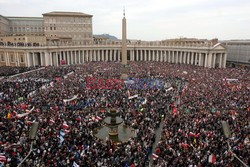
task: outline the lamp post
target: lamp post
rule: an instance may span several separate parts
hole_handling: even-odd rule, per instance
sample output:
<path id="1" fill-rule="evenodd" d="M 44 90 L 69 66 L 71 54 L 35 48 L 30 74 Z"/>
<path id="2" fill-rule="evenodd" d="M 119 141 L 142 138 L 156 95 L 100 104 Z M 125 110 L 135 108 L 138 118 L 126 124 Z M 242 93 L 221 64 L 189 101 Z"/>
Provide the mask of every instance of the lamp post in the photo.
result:
<path id="1" fill-rule="evenodd" d="M 225 135 L 228 140 L 231 136 L 231 133 L 230 128 L 228 122 L 224 121 L 221 121 L 224 135 Z M 231 147 L 229 143 L 229 141 L 227 141 L 228 146 L 229 150 L 235 158 L 241 162 L 243 166 L 248 167 L 248 165 L 246 164 L 234 153 L 233 152 L 231 149 Z"/>
<path id="2" fill-rule="evenodd" d="M 17 167 L 21 167 L 21 166 L 29 156 L 32 152 L 33 150 L 33 146 L 36 136 L 38 128 L 39 123 L 37 122 L 33 122 L 33 123 L 30 130 L 29 135 L 29 139 L 31 139 L 32 140 L 29 153 L 27 155 L 21 162 Z"/>

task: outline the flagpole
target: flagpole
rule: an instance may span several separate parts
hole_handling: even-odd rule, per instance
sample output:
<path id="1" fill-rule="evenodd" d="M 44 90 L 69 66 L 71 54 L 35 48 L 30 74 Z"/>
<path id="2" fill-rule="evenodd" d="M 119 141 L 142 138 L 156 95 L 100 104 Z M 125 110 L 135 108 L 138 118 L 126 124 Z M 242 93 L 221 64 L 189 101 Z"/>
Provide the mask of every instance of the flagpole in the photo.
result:
<path id="1" fill-rule="evenodd" d="M 231 149 L 231 145 L 230 147 L 229 142 L 228 140 L 227 142 L 229 149 L 229 151 L 232 152 L 233 156 L 237 159 L 246 167 L 248 167 L 248 165 L 243 162 Z"/>

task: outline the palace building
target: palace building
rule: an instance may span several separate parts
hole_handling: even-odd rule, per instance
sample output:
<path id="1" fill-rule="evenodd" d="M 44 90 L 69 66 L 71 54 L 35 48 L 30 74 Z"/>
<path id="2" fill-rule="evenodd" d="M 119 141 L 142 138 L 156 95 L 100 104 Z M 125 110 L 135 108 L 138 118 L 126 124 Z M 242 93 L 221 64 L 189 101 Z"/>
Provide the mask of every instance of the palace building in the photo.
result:
<path id="1" fill-rule="evenodd" d="M 91 61 L 114 61 L 121 62 L 122 58 L 122 40 L 112 41 L 93 36 L 92 27 L 92 15 L 78 12 L 52 12 L 43 14 L 43 17 L 10 17 L 0 16 L 0 66 L 56 66 L 63 65 L 80 64 Z M 212 68 L 226 68 L 227 50 L 225 46 L 219 43 L 217 39 L 209 40 L 204 40 L 184 38 L 176 39 L 158 41 L 142 41 L 136 40 L 132 41 L 125 39 L 126 44 L 127 61 L 156 61 L 172 63 L 187 64 Z"/>

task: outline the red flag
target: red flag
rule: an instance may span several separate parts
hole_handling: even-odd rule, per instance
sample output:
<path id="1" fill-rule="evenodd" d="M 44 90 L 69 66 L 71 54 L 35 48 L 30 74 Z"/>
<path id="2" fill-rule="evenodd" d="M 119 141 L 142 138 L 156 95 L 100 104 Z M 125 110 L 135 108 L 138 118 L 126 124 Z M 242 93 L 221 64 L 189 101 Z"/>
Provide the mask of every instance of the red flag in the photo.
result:
<path id="1" fill-rule="evenodd" d="M 177 115 L 178 114 L 178 110 L 177 107 L 174 107 L 173 111 L 173 115 Z"/>
<path id="2" fill-rule="evenodd" d="M 65 121 L 63 124 L 63 128 L 66 129 L 70 128 L 69 127 L 67 123 Z"/>

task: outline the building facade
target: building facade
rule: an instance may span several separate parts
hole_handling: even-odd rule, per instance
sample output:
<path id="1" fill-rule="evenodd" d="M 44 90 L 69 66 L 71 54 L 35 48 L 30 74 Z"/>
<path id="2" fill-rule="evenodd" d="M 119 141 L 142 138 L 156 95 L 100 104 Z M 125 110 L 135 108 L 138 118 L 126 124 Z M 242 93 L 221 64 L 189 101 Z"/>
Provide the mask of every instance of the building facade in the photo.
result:
<path id="1" fill-rule="evenodd" d="M 91 43 L 93 39 L 92 26 L 92 15 L 87 14 L 78 12 L 51 12 L 43 14 L 43 17 L 14 17 L 0 16 L 0 43 L 8 43 L 12 43 L 9 45 L 16 45 L 14 44 L 22 41 L 18 40 L 13 42 L 8 40 L 13 38 L 4 38 L 11 36 L 18 36 L 16 39 L 19 39 L 19 36 L 24 36 L 21 39 L 25 38 L 26 36 L 30 37 L 31 36 L 43 36 L 47 39 L 41 42 L 41 38 L 37 38 L 38 41 L 33 42 L 43 46 L 45 41 L 47 45 L 56 45 L 64 43 L 65 44 L 87 44 Z"/>
<path id="2" fill-rule="evenodd" d="M 81 64 L 86 62 L 97 61 L 108 61 L 121 62 L 121 44 L 105 44 L 100 45 L 64 46 L 53 46 L 33 47 L 35 46 L 27 47 L 16 47 L 10 46 L 0 47 L 0 65 L 3 66 L 40 66 L 58 66 L 62 65 Z M 127 61 L 155 61 L 172 63 L 181 64 L 187 64 L 211 68 L 226 68 L 226 63 L 227 55 L 226 48 L 222 44 L 218 43 L 213 46 L 202 46 L 198 45 L 186 46 L 177 46 L 155 45 L 127 45 Z"/>
<path id="3" fill-rule="evenodd" d="M 25 32 L 23 31 L 14 31 L 10 29 L 13 38 L 7 39 L 1 38 L 13 42 L 9 42 L 0 43 L 0 66 L 54 66 L 78 64 L 95 61 L 103 61 L 122 62 L 122 57 L 128 61 L 155 61 L 182 64 L 187 64 L 211 68 L 222 68 L 226 67 L 227 54 L 226 47 L 215 40 L 179 39 L 156 41 L 126 40 L 126 34 L 123 38 L 123 45 L 121 40 L 112 41 L 100 39 L 92 40 L 92 15 L 75 12 L 51 12 L 43 14 L 43 23 L 44 35 L 40 36 L 44 38 L 35 46 L 34 40 L 26 38 L 18 37 L 19 42 L 14 43 L 17 37 L 13 32 L 22 34 Z M 19 30 L 18 25 L 22 25 L 20 20 L 19 24 L 8 23 Z M 125 18 L 124 14 L 123 25 L 123 30 L 126 29 Z M 125 45 L 127 49 L 123 49 Z"/>
<path id="4" fill-rule="evenodd" d="M 223 44 L 227 47 L 228 57 L 228 62 L 236 64 L 242 64 L 250 66 L 250 40 L 232 40 L 228 41 L 222 41 Z"/>

